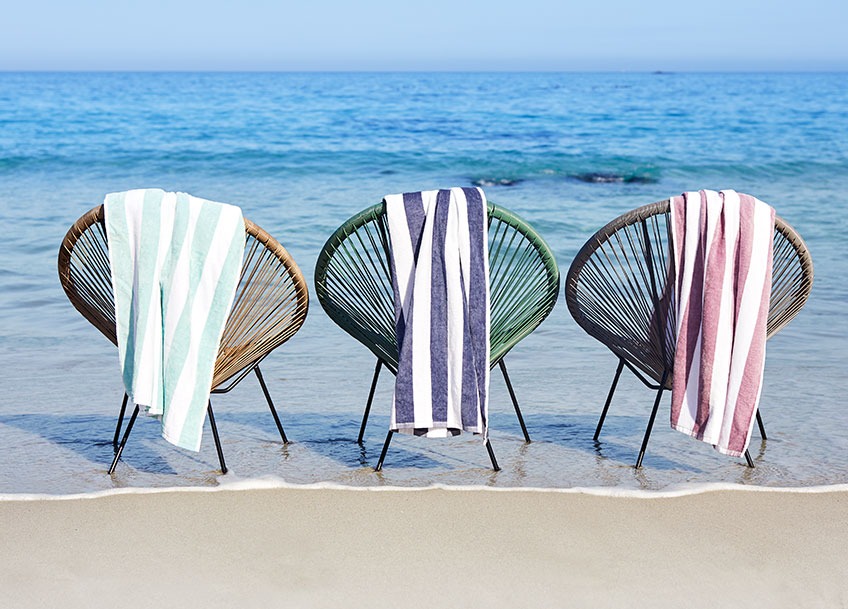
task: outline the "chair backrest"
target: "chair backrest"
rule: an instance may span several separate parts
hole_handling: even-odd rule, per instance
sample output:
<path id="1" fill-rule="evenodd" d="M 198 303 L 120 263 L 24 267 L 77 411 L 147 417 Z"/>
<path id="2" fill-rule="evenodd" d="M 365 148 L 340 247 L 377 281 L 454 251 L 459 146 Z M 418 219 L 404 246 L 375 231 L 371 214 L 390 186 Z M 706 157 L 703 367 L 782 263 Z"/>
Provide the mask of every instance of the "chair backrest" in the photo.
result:
<path id="1" fill-rule="evenodd" d="M 390 266 L 390 241 L 384 203 L 378 203 L 349 218 L 328 240 L 317 259 L 315 274 L 315 290 L 320 303 L 331 319 L 343 329 L 366 346 L 393 371 L 397 370 L 398 349 L 395 329 L 394 304 Z M 523 220 L 507 209 L 488 203 L 491 323 L 490 328 L 491 366 L 501 360 L 512 347 L 536 328 L 552 310 L 559 293 L 559 272 L 552 252 L 542 238 Z"/>
<path id="2" fill-rule="evenodd" d="M 666 322 L 675 317 L 672 284 L 666 284 L 670 274 L 670 200 L 665 200 L 638 208 L 620 216 L 602 228 L 586 242 L 571 264 L 565 282 L 566 301 L 572 316 L 583 329 L 632 366 L 659 382 L 664 371 L 672 369 L 676 340 L 674 325 Z M 793 228 L 780 218 L 775 217 L 773 273 L 766 336 L 773 336 L 796 316 L 807 300 L 813 284 L 813 264 L 805 243 Z"/>
<path id="3" fill-rule="evenodd" d="M 231 311 L 226 323 L 215 365 L 212 386 L 213 390 L 257 363 L 296 333 L 305 320 L 308 309 L 308 288 L 301 271 L 282 245 L 257 225 L 245 219 L 246 241 L 242 272 Z M 72 305 L 93 325 L 113 343 L 117 345 L 113 293 L 103 206 L 98 206 L 83 215 L 68 231 L 59 250 L 58 267 L 61 284 Z"/>

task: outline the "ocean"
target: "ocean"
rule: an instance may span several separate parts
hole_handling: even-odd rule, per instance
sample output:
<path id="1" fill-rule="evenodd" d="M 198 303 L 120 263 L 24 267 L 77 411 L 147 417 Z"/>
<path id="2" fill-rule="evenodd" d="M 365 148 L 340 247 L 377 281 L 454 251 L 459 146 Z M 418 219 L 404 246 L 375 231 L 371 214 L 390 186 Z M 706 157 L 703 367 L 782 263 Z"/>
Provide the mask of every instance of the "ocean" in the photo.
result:
<path id="1" fill-rule="evenodd" d="M 122 488 L 181 487 L 270 480 L 364 486 L 610 487 L 614 489 L 659 491 L 712 483 L 775 487 L 805 487 L 848 483 L 848 324 L 845 307 L 848 302 L 848 74 L 486 73 L 0 73 L 0 336 L 0 493 L 65 495 Z M 315 299 L 311 275 L 324 240 L 348 217 L 392 193 L 472 184 L 532 224 L 554 250 L 563 278 L 576 252 L 597 229 L 626 210 L 690 190 L 732 188 L 764 199 L 805 238 L 815 264 L 815 284 L 808 304 L 788 327 L 768 342 L 761 408 L 769 440 L 753 435 L 754 469 L 668 427 L 669 396 L 665 396 L 642 469 L 633 468 L 654 395 L 630 374 L 623 377 L 598 444 L 591 438 L 617 363 L 613 355 L 572 321 L 562 293 L 550 317 L 505 358 L 533 442 L 525 444 L 501 376 L 493 370 L 490 408 L 491 442 L 503 470 L 494 473 L 480 438 L 469 436 L 440 440 L 395 436 L 382 473 L 373 472 L 387 430 L 393 377 L 381 377 L 363 447 L 355 442 L 374 367 L 373 355 L 329 320 Z M 230 473 L 221 476 L 210 433 L 198 454 L 177 449 L 160 438 L 158 421 L 140 418 L 114 475 L 108 475 L 112 434 L 122 395 L 116 349 L 73 309 L 61 289 L 56 272 L 57 249 L 71 223 L 111 192 L 144 187 L 164 188 L 241 206 L 245 215 L 276 237 L 298 262 L 310 284 L 311 309 L 303 329 L 261 365 L 291 443 L 283 447 L 254 376 L 213 402 Z"/>

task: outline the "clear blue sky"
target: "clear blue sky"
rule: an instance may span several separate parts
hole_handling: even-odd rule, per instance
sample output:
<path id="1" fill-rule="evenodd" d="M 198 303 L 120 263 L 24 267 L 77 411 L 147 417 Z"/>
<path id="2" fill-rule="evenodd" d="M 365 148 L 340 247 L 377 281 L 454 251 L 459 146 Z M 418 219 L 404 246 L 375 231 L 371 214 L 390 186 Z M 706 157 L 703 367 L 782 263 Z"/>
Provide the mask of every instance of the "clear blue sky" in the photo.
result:
<path id="1" fill-rule="evenodd" d="M 0 70 L 817 70 L 848 70 L 848 0 L 810 0 L 788 3 L 784 0 L 517 0 L 432 0 L 428 2 L 396 0 L 161 0 L 19 0 L 5 5 L 0 20 Z"/>

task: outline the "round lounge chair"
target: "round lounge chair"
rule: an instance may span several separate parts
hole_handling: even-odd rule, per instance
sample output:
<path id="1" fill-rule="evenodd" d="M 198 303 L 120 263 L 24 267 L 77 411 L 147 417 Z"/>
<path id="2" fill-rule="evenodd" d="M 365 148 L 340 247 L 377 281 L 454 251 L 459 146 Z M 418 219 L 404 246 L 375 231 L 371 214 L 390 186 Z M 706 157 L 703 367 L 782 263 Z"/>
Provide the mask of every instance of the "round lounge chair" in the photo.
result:
<path id="1" fill-rule="evenodd" d="M 308 309 L 308 287 L 300 270 L 283 246 L 257 225 L 245 218 L 246 243 L 242 272 L 230 314 L 226 323 L 215 364 L 211 393 L 227 393 L 252 371 L 257 377 L 283 442 L 288 441 L 258 364 L 272 351 L 293 336 L 304 322 Z M 58 268 L 61 284 L 72 305 L 96 328 L 117 346 L 113 293 L 103 208 L 99 205 L 83 215 L 68 231 L 59 249 Z M 139 411 L 136 406 L 119 445 L 118 441 L 128 400 L 125 393 L 112 443 L 116 452 L 109 473 L 114 471 Z M 227 472 L 210 401 L 207 409 L 222 472 Z"/>
<path id="2" fill-rule="evenodd" d="M 396 375 L 398 362 L 398 348 L 395 331 L 394 304 L 390 268 L 390 241 L 384 203 L 378 203 L 356 214 L 339 227 L 324 245 L 316 263 L 315 288 L 319 302 L 332 320 L 371 351 L 378 358 L 357 441 L 362 442 L 380 371 L 383 365 Z M 527 223 L 513 213 L 490 202 L 488 206 L 491 322 L 490 329 L 490 365 L 500 367 L 526 442 L 531 441 L 503 360 L 506 354 L 544 320 L 553 308 L 559 293 L 559 271 L 549 246 Z M 389 431 L 376 470 L 381 469 L 392 435 Z M 486 445 L 494 470 L 500 469 L 488 441 Z"/>
<path id="3" fill-rule="evenodd" d="M 648 387 L 657 391 L 655 400 L 636 465 L 641 466 L 662 394 L 670 388 L 676 340 L 674 325 L 664 321 L 675 318 L 673 300 L 667 286 L 671 229 L 668 199 L 625 213 L 602 228 L 586 242 L 571 264 L 565 282 L 565 297 L 571 315 L 586 332 L 609 348 L 620 360 L 594 435 L 597 441 L 623 368 L 627 367 Z M 805 243 L 793 228 L 780 218 L 775 216 L 773 272 L 766 336 L 772 337 L 792 320 L 805 304 L 813 284 L 813 264 Z M 761 435 L 766 438 L 761 416 L 756 412 Z M 748 466 L 754 465 L 746 451 Z"/>

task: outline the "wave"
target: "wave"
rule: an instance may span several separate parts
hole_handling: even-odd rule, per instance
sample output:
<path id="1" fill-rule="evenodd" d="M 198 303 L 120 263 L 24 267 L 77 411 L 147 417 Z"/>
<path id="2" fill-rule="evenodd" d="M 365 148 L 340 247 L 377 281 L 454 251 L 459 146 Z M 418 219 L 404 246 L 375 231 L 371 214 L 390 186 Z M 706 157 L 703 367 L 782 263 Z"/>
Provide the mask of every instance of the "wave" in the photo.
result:
<path id="1" fill-rule="evenodd" d="M 548 487 L 496 487 L 480 485 L 451 485 L 438 483 L 424 486 L 357 486 L 328 482 L 321 482 L 300 484 L 287 482 L 281 478 L 270 476 L 258 478 L 223 481 L 215 487 L 188 486 L 156 487 L 126 487 L 70 494 L 54 494 L 12 493 L 0 494 L 0 501 L 79 500 L 121 495 L 138 495 L 176 493 L 208 493 L 241 491 L 272 490 L 306 491 L 323 490 L 358 492 L 417 492 L 437 490 L 454 492 L 517 493 L 546 493 L 588 495 L 606 497 L 644 499 L 672 498 L 727 491 L 743 492 L 794 493 L 805 494 L 848 493 L 848 484 L 842 484 L 789 487 L 772 487 L 732 483 L 684 483 L 662 490 L 637 489 L 603 486 L 585 486 L 564 488 Z"/>
<path id="2" fill-rule="evenodd" d="M 508 187 L 517 185 L 525 181 L 524 179 L 506 178 L 503 177 L 499 178 L 477 178 L 471 180 L 472 185 L 481 187 L 502 186 Z"/>

